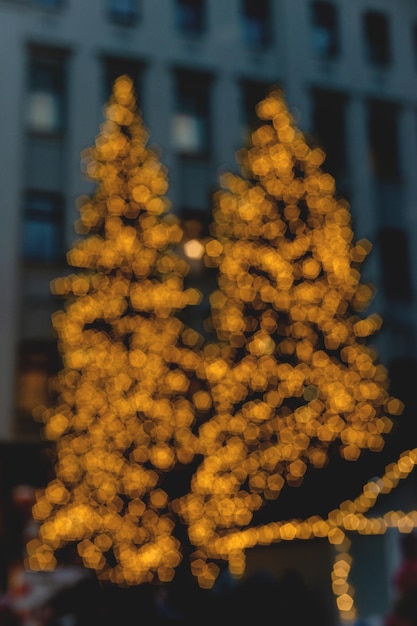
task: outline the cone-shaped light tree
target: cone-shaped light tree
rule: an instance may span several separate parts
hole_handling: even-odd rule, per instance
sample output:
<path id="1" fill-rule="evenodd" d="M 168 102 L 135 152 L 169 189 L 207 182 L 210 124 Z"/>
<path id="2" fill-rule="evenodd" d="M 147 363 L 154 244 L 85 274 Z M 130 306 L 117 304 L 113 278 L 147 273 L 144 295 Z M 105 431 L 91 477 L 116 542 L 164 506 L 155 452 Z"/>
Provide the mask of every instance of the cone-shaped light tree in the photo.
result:
<path id="1" fill-rule="evenodd" d="M 324 151 L 310 148 L 293 121 L 280 91 L 274 91 L 258 105 L 258 116 L 265 121 L 253 135 L 251 148 L 241 151 L 242 175 L 225 174 L 222 190 L 216 193 L 212 237 L 206 242 L 206 262 L 218 273 L 218 289 L 211 295 L 212 323 L 217 339 L 201 349 L 199 335 L 180 321 L 181 310 L 198 301 L 200 293 L 183 287 L 187 266 L 174 252 L 183 232 L 168 210 L 166 173 L 154 150 L 147 147 L 148 134 L 138 113 L 130 79 L 122 77 L 116 81 L 99 137 L 86 155 L 88 176 L 97 183 L 95 194 L 80 203 L 79 231 L 84 236 L 68 253 L 69 264 L 80 269 L 76 273 L 56 280 L 52 289 L 66 299 L 66 307 L 52 318 L 65 366 L 56 379 L 57 404 L 38 411 L 46 437 L 56 443 L 56 477 L 38 492 L 33 514 L 40 524 L 39 535 L 27 545 L 30 569 L 54 569 L 59 548 L 75 543 L 85 566 L 96 570 L 99 578 L 118 584 L 134 585 L 153 580 L 170 581 L 186 551 L 179 539 L 187 527 L 192 571 L 201 586 L 211 587 L 219 570 L 213 559 L 241 559 L 240 532 L 252 528 L 255 514 L 269 500 L 277 499 L 286 484 L 299 486 L 309 465 L 319 468 L 327 464 L 329 449 L 338 448 L 345 459 L 355 461 L 363 450 L 381 451 L 392 423 L 390 416 L 401 412 L 401 402 L 389 396 L 387 374 L 367 342 L 382 322 L 377 315 L 363 316 L 372 296 L 371 287 L 361 283 L 360 268 L 371 247 L 367 240 L 355 243 L 348 204 L 336 196 L 334 179 L 323 171 Z M 178 468 L 187 468 L 180 480 L 174 480 Z"/>
<path id="2" fill-rule="evenodd" d="M 53 408 L 39 410 L 37 417 L 43 421 L 45 436 L 55 442 L 57 460 L 54 479 L 38 493 L 33 512 L 40 525 L 39 536 L 28 544 L 28 566 L 33 569 L 54 569 L 60 548 L 69 544 L 76 545 L 84 564 L 97 571 L 101 579 L 122 584 L 137 584 L 154 579 L 169 581 L 182 558 L 180 542 L 174 535 L 175 521 L 170 510 L 170 495 L 165 488 L 164 477 L 175 472 L 175 467 L 192 463 L 196 448 L 195 415 L 190 384 L 199 361 L 197 345 L 199 334 L 183 325 L 177 315 L 186 306 L 198 302 L 200 295 L 196 290 L 184 288 L 185 262 L 174 253 L 183 234 L 178 222 L 168 211 L 167 176 L 155 150 L 147 146 L 148 135 L 137 109 L 131 80 L 124 75 L 117 80 L 105 112 L 106 118 L 94 146 L 85 154 L 88 177 L 96 183 L 95 194 L 81 200 L 78 232 L 83 236 L 68 253 L 68 264 L 78 269 L 76 273 L 53 281 L 53 291 L 65 299 L 66 309 L 55 314 L 53 321 L 64 366 L 55 383 L 57 401 Z"/>
<path id="3" fill-rule="evenodd" d="M 181 500 L 182 514 L 187 521 L 192 542 L 199 547 L 201 564 L 210 552 L 216 553 L 216 539 L 253 524 L 254 514 L 268 500 L 277 499 L 284 485 L 299 486 L 309 465 L 319 469 L 328 463 L 330 449 L 339 449 L 344 460 L 355 461 L 363 450 L 380 451 L 393 422 L 389 416 L 401 413 L 401 402 L 389 396 L 387 374 L 369 343 L 369 336 L 380 327 L 381 319 L 377 314 L 363 315 L 373 295 L 371 287 L 361 282 L 360 268 L 371 247 L 365 239 L 355 243 L 348 203 L 336 195 L 335 180 L 321 169 L 325 156 L 321 149 L 309 147 L 301 131 L 296 126 L 280 90 L 275 90 L 256 107 L 262 122 L 252 136 L 251 146 L 239 153 L 242 175 L 226 174 L 215 198 L 212 238 L 206 243 L 207 263 L 218 270 L 218 290 L 211 295 L 212 323 L 218 339 L 205 347 L 206 375 L 215 407 L 214 416 L 200 428 L 199 447 L 204 459 L 193 477 L 191 493 Z"/>

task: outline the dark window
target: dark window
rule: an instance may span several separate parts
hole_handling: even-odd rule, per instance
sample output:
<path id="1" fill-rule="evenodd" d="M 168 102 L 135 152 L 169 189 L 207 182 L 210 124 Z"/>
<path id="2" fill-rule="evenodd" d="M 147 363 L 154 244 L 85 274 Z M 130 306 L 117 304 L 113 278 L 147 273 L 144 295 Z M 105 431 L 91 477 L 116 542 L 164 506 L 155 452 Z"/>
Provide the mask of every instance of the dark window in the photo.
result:
<path id="1" fill-rule="evenodd" d="M 412 27 L 412 46 L 413 56 L 414 66 L 416 70 L 417 68 L 417 23 L 414 23 Z"/>
<path id="2" fill-rule="evenodd" d="M 59 8 L 62 4 L 62 0 L 33 0 L 33 2 L 36 6 L 44 8 Z"/>
<path id="3" fill-rule="evenodd" d="M 389 28 L 387 16 L 379 12 L 369 11 L 364 15 L 364 33 L 366 57 L 369 62 L 373 64 L 382 66 L 386 65 L 390 62 L 391 58 L 389 35 Z"/>
<path id="4" fill-rule="evenodd" d="M 261 125 L 261 121 L 257 115 L 256 108 L 260 101 L 266 97 L 271 87 L 271 84 L 263 82 L 253 81 L 242 81 L 240 93 L 241 97 L 240 102 L 240 112 L 242 135 L 242 141 L 243 145 L 249 145 L 250 143 L 251 134 Z"/>
<path id="5" fill-rule="evenodd" d="M 398 108 L 395 104 L 379 101 L 371 101 L 369 104 L 369 117 L 368 124 L 370 165 L 375 177 L 383 181 L 397 181 L 400 177 L 400 159 L 398 139 Z"/>
<path id="6" fill-rule="evenodd" d="M 329 59 L 336 57 L 339 53 L 339 37 L 336 7 L 328 2 L 314 2 L 311 6 L 312 18 L 312 40 L 314 51 L 320 58 Z"/>
<path id="7" fill-rule="evenodd" d="M 109 15 L 112 20 L 126 24 L 134 23 L 139 16 L 138 0 L 109 0 Z"/>
<path id="8" fill-rule="evenodd" d="M 203 33 L 206 27 L 205 18 L 205 10 L 206 12 L 205 0 L 176 0 L 175 5 L 175 12 L 176 26 L 181 33 L 191 35 Z"/>
<path id="9" fill-rule="evenodd" d="M 389 391 L 390 395 L 400 399 L 404 404 L 404 411 L 395 421 L 394 425 L 395 429 L 395 442 L 391 441 L 391 446 L 395 443 L 399 452 L 411 449 L 417 445 L 417 433 L 415 425 L 415 417 L 417 410 L 417 397 L 415 391 L 417 384 L 417 362 L 415 358 L 408 356 L 404 356 L 393 359 L 389 365 L 389 374 L 390 384 Z M 413 344 L 413 335 L 407 337 L 409 346 Z"/>
<path id="10" fill-rule="evenodd" d="M 33 261 L 46 262 L 61 261 L 64 255 L 63 226 L 63 212 L 62 199 L 60 195 L 54 193 L 34 191 L 29 191 L 26 196 L 23 218 L 23 257 L 25 261 Z"/>
<path id="11" fill-rule="evenodd" d="M 143 64 L 139 61 L 124 58 L 114 57 L 105 57 L 103 62 L 104 72 L 103 95 L 104 102 L 107 102 L 112 92 L 115 80 L 122 75 L 127 74 L 133 81 L 137 102 L 140 107 L 140 102 L 142 87 Z"/>
<path id="12" fill-rule="evenodd" d="M 172 130 L 172 139 L 174 147 L 179 153 L 186 155 L 207 155 L 210 150 L 210 79 L 205 75 L 184 71 L 176 74 L 176 99 Z"/>
<path id="13" fill-rule="evenodd" d="M 314 90 L 312 93 L 312 127 L 314 140 L 326 153 L 325 169 L 335 177 L 343 176 L 346 172 L 346 132 L 345 111 L 346 99 L 345 95 L 331 91 L 321 90 Z"/>
<path id="14" fill-rule="evenodd" d="M 410 270 L 408 240 L 406 233 L 403 230 L 395 228 L 384 228 L 379 231 L 378 240 L 381 263 L 383 291 L 388 299 L 408 301 L 411 299 L 411 289 Z"/>
<path id="15" fill-rule="evenodd" d="M 37 340 L 26 340 L 21 343 L 18 351 L 16 385 L 16 406 L 19 428 L 32 431 L 36 430 L 33 415 L 33 410 L 41 406 L 47 406 L 51 404 L 52 396 L 50 385 L 51 376 L 57 373 L 62 366 L 56 347 L 56 342 Z"/>
<path id="16" fill-rule="evenodd" d="M 251 46 L 265 47 L 271 43 L 271 13 L 269 0 L 242 0 L 242 10 L 243 32 L 245 43 Z"/>
<path id="17" fill-rule="evenodd" d="M 60 134 L 65 130 L 66 104 L 66 65 L 64 56 L 61 51 L 39 51 L 33 50 L 29 61 L 28 74 L 27 121 L 27 127 L 30 132 L 41 134 Z"/>

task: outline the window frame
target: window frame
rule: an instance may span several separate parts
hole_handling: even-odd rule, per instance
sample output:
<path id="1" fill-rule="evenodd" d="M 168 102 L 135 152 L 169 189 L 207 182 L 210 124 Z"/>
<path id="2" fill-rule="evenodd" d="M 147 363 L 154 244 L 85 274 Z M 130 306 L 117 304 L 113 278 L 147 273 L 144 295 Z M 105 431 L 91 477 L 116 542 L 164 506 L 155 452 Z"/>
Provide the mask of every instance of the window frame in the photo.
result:
<path id="1" fill-rule="evenodd" d="M 311 34 L 313 50 L 317 57 L 323 60 L 333 60 L 340 56 L 341 50 L 340 34 L 338 8 L 332 3 L 326 0 L 315 0 L 310 5 L 311 27 Z M 317 28 L 323 32 L 325 31 L 328 38 L 327 44 L 320 51 L 316 41 Z M 326 15 L 319 16 L 320 9 L 324 10 L 325 6 L 330 12 Z M 328 25 L 324 23 L 328 21 Z"/>
<path id="2" fill-rule="evenodd" d="M 175 75 L 175 104 L 173 112 L 171 131 L 171 141 L 173 149 L 181 158 L 209 158 L 212 152 L 211 129 L 212 122 L 211 117 L 212 113 L 211 100 L 211 86 L 212 76 L 206 73 L 189 70 L 176 70 Z M 183 122 L 186 126 L 189 117 L 189 125 L 195 123 L 196 134 L 201 133 L 202 138 L 201 145 L 195 147 L 178 144 L 175 138 L 179 117 L 183 117 Z"/>
<path id="3" fill-rule="evenodd" d="M 26 110 L 25 126 L 27 134 L 35 136 L 48 137 L 61 137 L 65 135 L 67 127 L 67 116 L 68 112 L 67 103 L 68 88 L 67 83 L 67 64 L 68 52 L 62 49 L 44 48 L 29 45 L 28 55 L 27 78 L 27 94 L 28 104 Z M 52 105 L 56 110 L 56 123 L 40 123 L 36 125 L 31 119 L 33 112 L 34 101 L 36 94 L 50 96 Z"/>
<path id="4" fill-rule="evenodd" d="M 52 377 L 57 374 L 62 367 L 62 360 L 57 349 L 56 342 L 49 339 L 34 339 L 28 338 L 20 341 L 17 350 L 17 362 L 14 387 L 14 405 L 17 418 L 17 427 L 33 433 L 37 432 L 36 424 L 33 418 L 33 410 L 38 406 L 51 404 L 54 395 L 50 385 Z M 38 375 L 39 389 L 37 390 L 30 378 L 31 374 Z M 28 383 L 30 391 L 35 393 L 28 397 Z"/>
<path id="5" fill-rule="evenodd" d="M 402 302 L 410 302 L 412 299 L 412 287 L 410 259 L 409 239 L 405 230 L 401 228 L 395 227 L 384 226 L 378 230 L 377 238 L 381 268 L 381 279 L 382 289 L 385 297 L 391 301 Z M 397 260 L 397 267 L 392 266 L 393 260 Z M 394 240 L 395 246 L 394 252 L 391 244 Z M 400 266 L 400 271 L 398 268 L 398 263 Z"/>
<path id="6" fill-rule="evenodd" d="M 207 30 L 207 11 L 208 9 L 206 0 L 175 0 L 174 6 L 175 16 L 174 14 L 176 30 L 186 36 L 202 36 Z M 189 14 L 192 18 L 188 25 L 186 11 L 190 10 Z M 194 6 L 197 10 L 192 14 Z"/>
<path id="7" fill-rule="evenodd" d="M 134 89 L 137 102 L 140 103 L 142 94 L 143 75 L 145 67 L 145 63 L 140 60 L 124 57 L 113 56 L 107 55 L 103 55 L 102 60 L 102 64 L 103 80 L 102 85 L 103 101 L 107 103 L 112 92 L 114 81 L 120 76 L 126 74 L 133 80 Z"/>
<path id="8" fill-rule="evenodd" d="M 43 10 L 50 11 L 56 10 L 62 8 L 64 1 L 65 0 L 32 0 L 32 4 L 37 8 Z"/>
<path id="9" fill-rule="evenodd" d="M 392 48 L 390 34 L 390 24 L 388 15 L 382 11 L 370 9 L 363 14 L 363 41 L 365 49 L 365 54 L 367 62 L 378 68 L 386 68 L 392 61 Z M 381 37 L 381 41 L 377 40 Z M 379 25 L 377 22 L 379 19 Z"/>
<path id="10" fill-rule="evenodd" d="M 245 45 L 250 48 L 261 49 L 267 49 L 272 45 L 273 41 L 271 22 L 272 22 L 272 3 L 268 0 L 241 0 L 241 13 L 242 35 Z M 258 31 L 257 35 L 253 36 L 257 29 Z"/>
<path id="11" fill-rule="evenodd" d="M 62 263 L 65 259 L 65 250 L 64 241 L 65 237 L 64 206 L 63 196 L 58 192 L 29 189 L 25 191 L 22 219 L 22 229 L 21 252 L 23 263 L 30 264 L 36 263 L 41 264 Z M 36 246 L 31 245 L 31 230 L 37 227 L 41 235 L 37 234 L 37 242 Z M 49 202 L 49 208 L 43 209 L 38 206 L 43 201 Z"/>
<path id="12" fill-rule="evenodd" d="M 311 103 L 312 135 L 314 142 L 318 144 L 326 153 L 326 158 L 323 167 L 339 181 L 346 176 L 348 167 L 347 126 L 347 117 L 346 108 L 349 95 L 345 92 L 324 88 L 313 88 L 310 93 Z M 330 143 L 333 139 L 339 146 L 341 140 L 343 145 L 343 150 L 333 148 Z M 320 118 L 327 121 L 322 126 L 320 123 Z M 325 103 L 325 107 L 320 106 L 320 100 Z M 332 110 L 336 113 L 332 119 Z M 334 122 L 330 125 L 331 118 Z M 325 131 L 322 130 L 325 125 Z M 330 141 L 325 140 L 328 137 Z"/>
<path id="13" fill-rule="evenodd" d="M 240 115 L 241 137 L 241 145 L 249 146 L 251 141 L 251 135 L 260 126 L 260 120 L 256 113 L 256 107 L 268 94 L 274 86 L 278 87 L 277 85 L 264 81 L 259 81 L 245 78 L 241 80 L 239 85 L 240 101 Z"/>
<path id="14" fill-rule="evenodd" d="M 397 103 L 389 101 L 377 99 L 370 99 L 367 104 L 368 108 L 368 140 L 370 160 L 370 166 L 374 176 L 378 180 L 386 182 L 401 182 L 401 150 L 399 132 L 399 126 L 400 122 L 399 117 L 400 108 Z"/>
<path id="15" fill-rule="evenodd" d="M 125 10 L 117 6 L 117 5 L 120 0 L 107 0 L 107 14 L 110 21 L 125 26 L 134 26 L 137 22 L 139 20 L 140 14 L 139 0 L 122 0 L 122 2 L 128 5 Z"/>

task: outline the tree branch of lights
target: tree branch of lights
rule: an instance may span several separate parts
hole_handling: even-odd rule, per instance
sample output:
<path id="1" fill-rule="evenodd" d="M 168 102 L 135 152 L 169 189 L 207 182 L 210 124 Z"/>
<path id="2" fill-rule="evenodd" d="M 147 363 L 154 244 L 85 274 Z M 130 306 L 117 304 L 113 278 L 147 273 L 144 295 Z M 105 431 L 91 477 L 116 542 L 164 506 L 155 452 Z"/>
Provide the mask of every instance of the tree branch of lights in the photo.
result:
<path id="1" fill-rule="evenodd" d="M 301 484 L 308 467 L 322 468 L 328 463 L 330 449 L 337 448 L 344 459 L 355 462 L 363 450 L 381 451 L 395 415 L 401 413 L 402 403 L 389 395 L 387 373 L 366 341 L 382 324 L 379 315 L 363 316 L 373 290 L 360 281 L 360 266 L 372 247 L 365 239 L 354 244 L 348 204 L 335 196 L 335 180 L 321 170 L 324 151 L 310 148 L 294 123 L 280 91 L 273 91 L 256 109 L 263 123 L 252 137 L 252 145 L 239 153 L 242 175 L 225 174 L 215 199 L 212 235 L 205 243 L 205 263 L 218 273 L 218 288 L 211 296 L 213 339 L 203 345 L 201 336 L 182 322 L 179 315 L 185 307 L 198 303 L 201 293 L 183 287 L 188 266 L 174 251 L 183 236 L 177 220 L 169 211 L 167 174 L 155 151 L 147 146 L 148 135 L 137 109 L 131 80 L 123 76 L 116 81 L 96 145 L 84 154 L 88 175 L 97 185 L 93 196 L 80 201 L 79 240 L 68 253 L 68 263 L 80 271 L 53 281 L 53 291 L 65 299 L 66 307 L 52 318 L 64 364 L 55 382 L 56 401 L 53 407 L 40 407 L 35 413 L 56 450 L 55 478 L 37 493 L 33 514 L 39 525 L 39 536 L 28 543 L 27 565 L 32 570 L 50 570 L 57 566 L 56 553 L 68 543 L 74 543 L 85 566 L 96 571 L 99 578 L 112 583 L 134 585 L 152 581 L 170 582 L 186 552 L 191 558 L 191 569 L 201 587 L 211 588 L 220 570 L 215 560 L 227 560 L 234 575 L 243 573 L 245 547 L 276 540 L 322 536 L 337 546 L 343 545 L 348 522 L 364 511 L 344 504 L 325 521 L 317 516 L 302 522 L 277 522 L 256 528 L 253 516 L 284 489 Z M 349 600 L 338 594 L 340 609 L 350 611 Z M 362 497 L 374 497 L 368 483 Z"/>

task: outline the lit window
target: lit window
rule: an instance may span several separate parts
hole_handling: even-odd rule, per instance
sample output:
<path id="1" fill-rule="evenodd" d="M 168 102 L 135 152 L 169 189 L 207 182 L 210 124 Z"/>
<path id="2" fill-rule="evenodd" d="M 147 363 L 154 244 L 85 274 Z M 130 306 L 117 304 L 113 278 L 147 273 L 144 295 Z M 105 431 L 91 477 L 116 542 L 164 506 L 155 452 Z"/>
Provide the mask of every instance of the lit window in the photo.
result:
<path id="1" fill-rule="evenodd" d="M 409 248 L 407 235 L 402 229 L 386 227 L 380 230 L 378 236 L 379 251 L 380 255 L 382 284 L 383 290 L 387 298 L 394 300 L 403 300 L 407 301 L 411 299 L 411 286 L 410 269 Z"/>
<path id="2" fill-rule="evenodd" d="M 368 111 L 369 146 L 370 166 L 376 178 L 386 181 L 396 181 L 400 179 L 400 157 L 398 139 L 398 108 L 395 104 L 381 101 L 370 101 Z"/>
<path id="3" fill-rule="evenodd" d="M 311 5 L 312 15 L 312 41 L 314 50 L 319 57 L 326 59 L 331 59 L 338 55 L 339 51 L 339 37 L 337 19 L 336 7 L 328 2 L 315 2 Z"/>
<path id="4" fill-rule="evenodd" d="M 29 69 L 29 90 L 27 100 L 27 125 L 30 132 L 45 134 L 51 134 L 62 133 L 64 129 L 65 117 L 65 67 L 62 60 L 52 52 L 50 57 L 35 56 L 30 60 Z"/>
<path id="5" fill-rule="evenodd" d="M 134 21 L 138 18 L 139 11 L 138 6 L 138 0 L 109 0 L 109 11 L 111 19 L 121 22 L 126 23 Z"/>
<path id="6" fill-rule="evenodd" d="M 187 155 L 203 155 L 209 153 L 209 83 L 206 76 L 197 75 L 192 72 L 182 72 L 177 75 L 176 94 L 176 108 L 173 119 L 172 134 L 173 145 L 178 152 Z"/>
<path id="7" fill-rule="evenodd" d="M 242 9 L 243 31 L 245 42 L 250 46 L 258 46 L 263 47 L 271 44 L 271 16 L 269 0 L 242 0 Z"/>
<path id="8" fill-rule="evenodd" d="M 62 201 L 61 197 L 57 194 L 46 192 L 31 191 L 27 193 L 23 216 L 23 258 L 27 261 L 37 261 L 41 262 L 54 261 L 60 261 L 63 257 L 63 220 Z"/>
<path id="9" fill-rule="evenodd" d="M 314 90 L 312 94 L 312 127 L 313 135 L 317 143 L 326 153 L 325 169 L 334 176 L 338 178 L 345 174 L 346 166 L 346 140 L 345 111 L 346 97 L 340 93 L 324 90 Z"/>
<path id="10" fill-rule="evenodd" d="M 387 65 L 390 61 L 390 53 L 389 30 L 387 17 L 383 14 L 378 12 L 370 11 L 365 14 L 364 19 L 364 25 L 365 47 L 367 60 L 371 63 L 382 66 Z"/>
<path id="11" fill-rule="evenodd" d="M 176 27 L 177 25 L 178 30 L 185 34 L 200 34 L 204 32 L 205 28 L 205 0 L 176 0 L 175 7 Z"/>
<path id="12" fill-rule="evenodd" d="M 251 134 L 259 127 L 259 119 L 256 113 L 256 108 L 259 102 L 266 97 L 271 86 L 269 83 L 253 81 L 243 81 L 241 85 L 240 115 L 241 121 L 241 143 L 246 146 L 250 143 Z"/>

